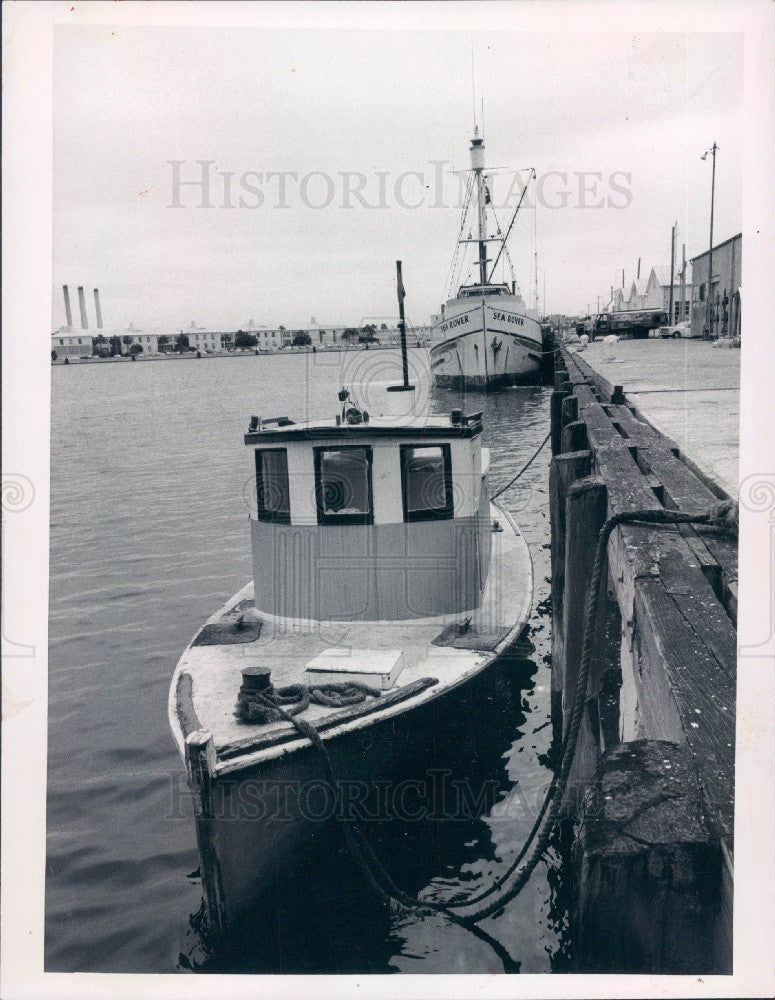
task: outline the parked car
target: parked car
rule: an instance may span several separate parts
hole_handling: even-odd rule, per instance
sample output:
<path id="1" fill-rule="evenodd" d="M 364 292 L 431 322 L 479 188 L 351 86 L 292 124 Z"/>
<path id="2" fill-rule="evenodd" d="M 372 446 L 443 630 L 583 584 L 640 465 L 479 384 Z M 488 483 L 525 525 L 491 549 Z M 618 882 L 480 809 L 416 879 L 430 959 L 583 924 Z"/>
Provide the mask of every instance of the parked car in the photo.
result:
<path id="1" fill-rule="evenodd" d="M 691 326 L 690 322 L 686 321 L 681 323 L 673 325 L 661 326 L 652 331 L 653 336 L 667 339 L 671 337 L 675 339 L 691 337 Z"/>

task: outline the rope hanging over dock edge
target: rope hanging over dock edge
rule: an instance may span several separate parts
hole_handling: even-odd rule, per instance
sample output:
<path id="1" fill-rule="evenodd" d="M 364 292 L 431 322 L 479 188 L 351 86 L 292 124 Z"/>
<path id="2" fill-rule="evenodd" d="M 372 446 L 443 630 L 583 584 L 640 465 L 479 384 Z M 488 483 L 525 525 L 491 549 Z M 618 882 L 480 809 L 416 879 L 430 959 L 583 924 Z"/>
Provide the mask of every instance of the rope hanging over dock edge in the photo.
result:
<path id="1" fill-rule="evenodd" d="M 497 912 L 521 892 L 547 849 L 552 831 L 560 817 L 581 723 L 594 642 L 595 623 L 603 575 L 607 562 L 607 545 L 613 531 L 620 525 L 655 524 L 702 524 L 718 527 L 736 536 L 738 528 L 737 505 L 729 502 L 716 505 L 705 512 L 691 513 L 663 509 L 622 512 L 607 519 L 598 537 L 585 612 L 582 651 L 569 726 L 562 743 L 560 770 L 551 780 L 539 813 L 520 851 L 505 873 L 497 878 L 487 889 L 467 900 L 451 903 L 413 899 L 397 886 L 376 855 L 356 820 L 340 824 L 354 860 L 372 889 L 389 904 L 392 912 L 415 912 L 421 916 L 433 912 L 442 913 L 454 922 L 468 928 Z M 336 779 L 328 752 L 318 731 L 307 722 L 291 715 L 269 698 L 260 695 L 267 709 L 276 711 L 306 737 L 320 753 L 337 805 L 339 800 Z M 522 861 L 536 837 L 538 837 L 515 883 L 507 891 L 501 891 Z M 498 897 L 486 905 L 469 913 L 464 911 L 493 896 Z"/>
<path id="2" fill-rule="evenodd" d="M 490 500 L 492 502 L 514 485 L 514 484 L 533 462 L 543 448 L 551 438 L 551 431 L 550 431 L 528 461 L 510 481 L 504 486 L 491 495 Z"/>

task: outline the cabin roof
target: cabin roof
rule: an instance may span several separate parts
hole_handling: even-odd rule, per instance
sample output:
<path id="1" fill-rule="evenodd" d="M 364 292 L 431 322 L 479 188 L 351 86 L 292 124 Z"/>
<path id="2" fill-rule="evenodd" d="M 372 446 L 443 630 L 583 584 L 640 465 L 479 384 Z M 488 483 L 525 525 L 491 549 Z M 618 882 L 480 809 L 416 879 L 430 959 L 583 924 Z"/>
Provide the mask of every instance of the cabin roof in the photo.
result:
<path id="1" fill-rule="evenodd" d="M 480 415 L 464 418 L 467 422 L 453 425 L 448 415 L 432 415 L 420 420 L 415 420 L 410 423 L 385 423 L 375 419 L 367 423 L 336 423 L 335 419 L 293 423 L 280 426 L 274 425 L 245 433 L 244 440 L 246 445 L 262 443 L 277 443 L 289 441 L 334 441 L 338 443 L 354 438 L 373 438 L 416 439 L 421 438 L 446 440 L 464 438 L 473 438 L 483 433 Z"/>

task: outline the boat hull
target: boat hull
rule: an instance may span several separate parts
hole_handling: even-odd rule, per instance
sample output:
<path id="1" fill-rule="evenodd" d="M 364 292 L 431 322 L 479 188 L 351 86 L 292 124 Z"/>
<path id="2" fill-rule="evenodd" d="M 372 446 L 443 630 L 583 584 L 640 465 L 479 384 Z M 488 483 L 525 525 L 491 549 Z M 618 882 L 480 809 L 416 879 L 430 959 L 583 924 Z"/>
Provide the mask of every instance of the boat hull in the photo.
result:
<path id="1" fill-rule="evenodd" d="M 517 385 L 528 385 L 539 383 L 542 354 L 542 336 L 540 324 L 537 320 L 505 305 L 492 306 L 483 301 L 473 307 L 457 311 L 453 309 L 433 328 L 431 342 L 431 368 L 435 384 L 440 387 L 490 391 Z"/>
<path id="2" fill-rule="evenodd" d="M 355 819 L 402 889 L 415 893 L 439 873 L 439 824 L 444 836 L 463 841 L 471 836 L 472 823 L 484 837 L 488 835 L 480 820 L 507 789 L 506 777 L 492 778 L 502 772 L 502 755 L 509 744 L 520 709 L 520 660 L 503 655 L 471 680 L 393 718 L 384 719 L 360 731 L 344 733 L 324 743 L 336 778 L 338 800 L 334 796 L 319 751 L 309 745 L 288 755 L 234 772 L 213 785 L 211 802 L 213 818 L 197 820 L 207 825 L 206 838 L 219 879 L 221 944 L 251 939 L 256 928 L 273 924 L 273 937 L 297 919 L 299 907 L 339 912 L 340 921 L 352 905 L 350 896 L 343 898 L 338 889 L 344 878 L 350 892 L 375 903 L 374 893 L 350 854 L 341 826 Z"/>
<path id="3" fill-rule="evenodd" d="M 422 838 L 439 824 L 417 821 L 417 787 L 427 795 L 440 768 L 464 781 L 466 802 L 479 803 L 477 817 L 488 812 L 482 803 L 483 784 L 498 772 L 500 757 L 511 740 L 519 705 L 510 648 L 528 620 L 532 604 L 532 569 L 528 545 L 507 512 L 493 503 L 489 508 L 492 527 L 487 580 L 479 608 L 460 620 L 419 619 L 410 623 L 344 623 L 348 649 L 373 645 L 416 650 L 394 690 L 385 692 L 382 701 L 338 712 L 311 706 L 303 716 L 320 730 L 334 773 L 340 797 L 334 798 L 321 753 L 284 723 L 285 734 L 267 727 L 245 728 L 232 720 L 241 667 L 268 656 L 279 674 L 285 659 L 297 655 L 304 661 L 331 638 L 273 631 L 268 619 L 259 639 L 242 628 L 240 643 L 198 645 L 196 636 L 180 659 L 169 693 L 170 724 L 184 760 L 193 798 L 209 940 L 221 942 L 244 938 L 267 911 L 273 920 L 295 900 L 324 899 L 335 893 L 345 866 L 349 885 L 354 862 L 346 846 L 342 827 L 352 815 L 365 819 L 370 840 L 389 827 L 399 828 L 398 842 L 413 860 L 422 853 Z M 212 622 L 230 620 L 248 604 L 248 586 L 233 597 L 197 635 L 215 627 Z M 498 725 L 507 733 L 503 747 L 491 738 Z M 436 874 L 435 870 L 419 878 L 414 892 Z M 251 653 L 266 641 L 268 653 Z M 364 898 L 374 898 L 364 879 Z M 404 871 L 399 865 L 394 874 L 400 883 Z M 429 856 L 435 865 L 439 857 L 431 848 Z"/>

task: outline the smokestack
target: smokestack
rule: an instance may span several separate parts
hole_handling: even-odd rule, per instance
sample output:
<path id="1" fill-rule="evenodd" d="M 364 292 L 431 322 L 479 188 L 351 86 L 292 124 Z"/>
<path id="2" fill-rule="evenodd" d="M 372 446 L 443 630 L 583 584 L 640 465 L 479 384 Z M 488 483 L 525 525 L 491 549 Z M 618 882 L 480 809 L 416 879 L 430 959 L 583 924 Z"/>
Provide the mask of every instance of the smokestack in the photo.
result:
<path id="1" fill-rule="evenodd" d="M 64 302 L 66 315 L 66 324 L 68 329 L 72 329 L 72 314 L 69 293 L 69 289 L 67 285 L 63 285 Z"/>
<path id="2" fill-rule="evenodd" d="M 78 286 L 79 307 L 80 311 L 81 327 L 85 330 L 89 328 L 88 323 L 88 316 L 87 318 L 84 290 L 83 286 Z"/>
<path id="3" fill-rule="evenodd" d="M 102 317 L 100 304 L 99 291 L 96 287 L 94 293 L 96 316 L 97 329 L 102 329 L 103 327 Z"/>
<path id="4" fill-rule="evenodd" d="M 637 279 L 640 279 L 641 265 L 641 259 L 640 256 L 638 260 L 637 275 Z"/>
<path id="5" fill-rule="evenodd" d="M 625 272 L 623 268 L 622 270 L 622 288 L 626 287 L 625 286 Z"/>

